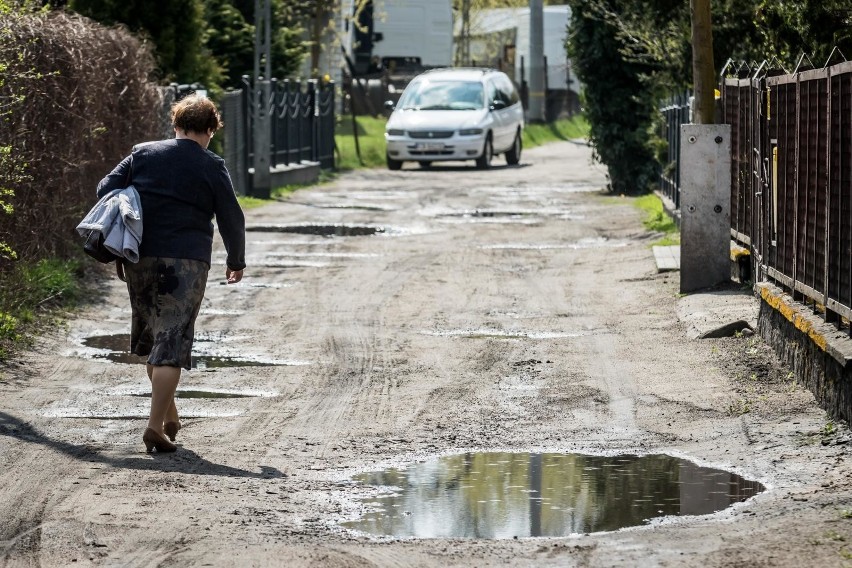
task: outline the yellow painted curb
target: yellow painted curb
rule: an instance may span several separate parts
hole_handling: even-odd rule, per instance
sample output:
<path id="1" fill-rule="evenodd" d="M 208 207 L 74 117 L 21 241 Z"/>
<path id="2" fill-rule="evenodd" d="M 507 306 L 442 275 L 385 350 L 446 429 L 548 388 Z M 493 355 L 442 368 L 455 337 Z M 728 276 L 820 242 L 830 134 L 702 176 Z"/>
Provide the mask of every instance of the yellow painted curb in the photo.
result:
<path id="1" fill-rule="evenodd" d="M 737 261 L 741 258 L 750 256 L 750 251 L 747 249 L 742 247 L 732 246 L 730 250 L 730 256 L 732 261 Z"/>
<path id="2" fill-rule="evenodd" d="M 767 287 L 761 287 L 760 291 L 761 297 L 768 305 L 777 311 L 793 324 L 795 328 L 808 336 L 822 351 L 826 351 L 828 343 L 827 338 L 815 328 L 813 323 L 804 316 L 795 308 L 786 302 L 785 297 L 772 293 Z"/>

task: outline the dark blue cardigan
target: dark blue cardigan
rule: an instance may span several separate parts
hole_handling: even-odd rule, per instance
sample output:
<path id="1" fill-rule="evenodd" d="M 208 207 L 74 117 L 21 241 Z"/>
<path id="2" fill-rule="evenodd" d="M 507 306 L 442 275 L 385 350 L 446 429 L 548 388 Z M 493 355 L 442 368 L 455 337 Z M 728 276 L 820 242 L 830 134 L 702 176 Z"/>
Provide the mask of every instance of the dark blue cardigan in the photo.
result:
<path id="1" fill-rule="evenodd" d="M 184 139 L 171 139 L 135 145 L 131 154 L 98 184 L 97 191 L 98 199 L 112 190 L 134 185 L 140 195 L 143 220 L 143 233 L 139 256 L 193 259 L 211 263 L 214 215 L 227 252 L 227 265 L 232 271 L 245 269 L 245 221 L 223 159 L 192 140 Z"/>

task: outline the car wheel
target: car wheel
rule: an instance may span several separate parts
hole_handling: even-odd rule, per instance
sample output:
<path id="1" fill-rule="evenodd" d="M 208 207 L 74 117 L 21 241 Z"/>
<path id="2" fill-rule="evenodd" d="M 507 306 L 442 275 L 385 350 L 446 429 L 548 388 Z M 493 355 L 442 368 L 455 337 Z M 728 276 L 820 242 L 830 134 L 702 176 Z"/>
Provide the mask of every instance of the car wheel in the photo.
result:
<path id="1" fill-rule="evenodd" d="M 492 142 L 490 134 L 486 139 L 485 144 L 482 155 L 476 159 L 476 167 L 479 169 L 487 169 L 491 166 L 491 162 L 493 157 L 493 147 Z"/>
<path id="2" fill-rule="evenodd" d="M 432 162 L 430 161 L 420 161 L 419 164 L 420 167 L 424 169 L 428 169 L 429 168 L 432 166 Z"/>
<path id="3" fill-rule="evenodd" d="M 519 130 L 516 134 L 512 147 L 505 153 L 507 164 L 512 165 L 517 165 L 520 161 L 521 154 L 522 150 L 522 138 Z"/>
<path id="4" fill-rule="evenodd" d="M 393 171 L 400 170 L 402 166 L 402 161 L 391 158 L 389 155 L 386 155 L 386 162 L 388 169 Z"/>

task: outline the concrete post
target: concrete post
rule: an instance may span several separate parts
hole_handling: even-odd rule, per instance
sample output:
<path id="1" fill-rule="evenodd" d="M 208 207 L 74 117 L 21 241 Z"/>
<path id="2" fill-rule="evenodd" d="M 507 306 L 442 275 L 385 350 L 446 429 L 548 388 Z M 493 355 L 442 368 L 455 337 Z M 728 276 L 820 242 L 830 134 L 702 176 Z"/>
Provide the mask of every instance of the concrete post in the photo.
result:
<path id="1" fill-rule="evenodd" d="M 252 185 L 251 196 L 266 199 L 270 198 L 271 188 L 270 155 L 271 151 L 271 118 L 270 114 L 271 82 L 265 79 L 255 80 L 253 88 L 254 92 L 253 123 L 254 130 L 253 135 L 254 148 Z"/>
<path id="2" fill-rule="evenodd" d="M 252 109 L 253 127 L 253 148 L 254 152 L 251 196 L 269 199 L 271 189 L 270 156 L 271 148 L 271 118 L 270 114 L 271 92 L 271 0 L 255 0 L 255 41 Z"/>
<path id="3" fill-rule="evenodd" d="M 544 122 L 545 87 L 544 82 L 543 5 L 543 0 L 529 0 L 530 25 L 529 40 L 529 60 L 530 77 L 528 99 L 528 122 Z"/>
<path id="4" fill-rule="evenodd" d="M 710 287 L 731 280 L 730 255 L 730 182 L 731 160 L 730 125 L 709 125 L 685 124 L 681 127 L 681 156 L 680 160 L 681 190 L 681 253 L 680 292 L 690 292 Z"/>

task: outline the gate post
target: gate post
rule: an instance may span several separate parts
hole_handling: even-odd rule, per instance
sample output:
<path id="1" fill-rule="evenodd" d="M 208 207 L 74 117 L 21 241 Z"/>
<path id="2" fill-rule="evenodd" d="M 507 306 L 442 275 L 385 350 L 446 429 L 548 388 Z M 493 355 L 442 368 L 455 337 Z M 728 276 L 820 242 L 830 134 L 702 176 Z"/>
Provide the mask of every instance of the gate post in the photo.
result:
<path id="1" fill-rule="evenodd" d="M 270 159 L 271 147 L 270 103 L 271 85 L 269 80 L 263 79 L 254 81 L 254 105 L 252 109 L 253 116 L 254 138 L 254 146 L 252 187 L 251 196 L 266 199 L 270 198 L 271 186 Z"/>
<path id="2" fill-rule="evenodd" d="M 730 226 L 731 156 L 730 125 L 712 124 L 708 125 L 684 124 L 681 128 L 681 151 L 680 160 L 681 182 L 681 251 L 680 292 L 690 292 L 730 281 Z"/>

